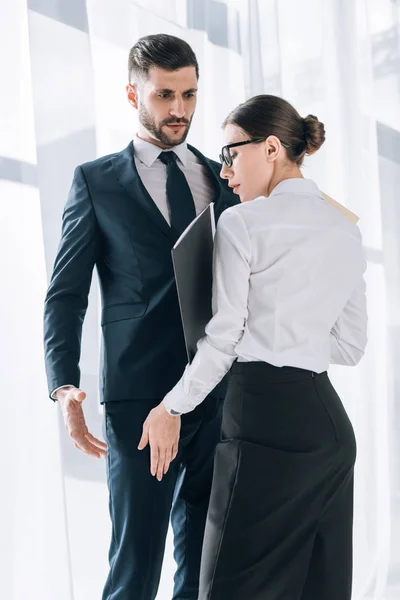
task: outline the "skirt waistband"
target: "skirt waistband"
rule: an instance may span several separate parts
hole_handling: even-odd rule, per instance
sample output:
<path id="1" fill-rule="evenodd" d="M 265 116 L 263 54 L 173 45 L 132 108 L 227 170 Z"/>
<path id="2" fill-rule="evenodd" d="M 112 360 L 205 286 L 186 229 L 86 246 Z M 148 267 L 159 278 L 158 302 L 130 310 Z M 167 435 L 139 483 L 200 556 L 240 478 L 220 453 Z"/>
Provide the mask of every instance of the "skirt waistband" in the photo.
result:
<path id="1" fill-rule="evenodd" d="M 304 379 L 310 379 L 316 377 L 320 378 L 326 376 L 328 372 L 317 373 L 313 371 L 291 366 L 278 367 L 265 362 L 241 362 L 235 361 L 232 366 L 231 373 L 233 375 L 240 375 L 246 378 L 262 379 L 273 382 L 281 382 L 298 381 Z"/>

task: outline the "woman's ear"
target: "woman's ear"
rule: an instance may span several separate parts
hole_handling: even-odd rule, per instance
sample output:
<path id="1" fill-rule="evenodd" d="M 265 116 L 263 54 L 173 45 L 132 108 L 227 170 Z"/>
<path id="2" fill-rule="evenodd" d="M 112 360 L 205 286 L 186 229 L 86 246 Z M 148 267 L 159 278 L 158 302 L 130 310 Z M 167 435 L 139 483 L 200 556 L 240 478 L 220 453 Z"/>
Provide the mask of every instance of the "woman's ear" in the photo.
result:
<path id="1" fill-rule="evenodd" d="M 136 85 L 128 84 L 126 86 L 126 90 L 128 101 L 135 109 L 138 109 L 138 96 L 137 89 Z"/>
<path id="2" fill-rule="evenodd" d="M 269 136 L 265 142 L 266 152 L 266 156 L 267 162 L 274 162 L 278 157 L 280 153 L 281 148 L 281 144 L 279 140 L 276 136 Z"/>

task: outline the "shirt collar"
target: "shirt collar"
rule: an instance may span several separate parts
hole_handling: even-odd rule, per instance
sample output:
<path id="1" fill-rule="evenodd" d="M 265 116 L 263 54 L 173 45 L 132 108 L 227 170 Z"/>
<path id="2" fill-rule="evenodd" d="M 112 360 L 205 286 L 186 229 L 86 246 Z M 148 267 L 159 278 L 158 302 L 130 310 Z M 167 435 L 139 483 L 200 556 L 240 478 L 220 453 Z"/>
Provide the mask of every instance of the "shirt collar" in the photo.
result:
<path id="1" fill-rule="evenodd" d="M 163 150 L 154 144 L 135 136 L 134 141 L 134 156 L 137 158 L 148 167 L 151 167 Z M 186 142 L 185 142 L 165 151 L 173 151 L 185 167 L 187 166 L 189 158 L 189 153 Z"/>
<path id="2" fill-rule="evenodd" d="M 292 178 L 281 181 L 271 192 L 269 198 L 275 195 L 288 193 L 291 194 L 309 194 L 316 195 L 322 198 L 321 192 L 315 182 L 310 179 L 302 178 Z"/>

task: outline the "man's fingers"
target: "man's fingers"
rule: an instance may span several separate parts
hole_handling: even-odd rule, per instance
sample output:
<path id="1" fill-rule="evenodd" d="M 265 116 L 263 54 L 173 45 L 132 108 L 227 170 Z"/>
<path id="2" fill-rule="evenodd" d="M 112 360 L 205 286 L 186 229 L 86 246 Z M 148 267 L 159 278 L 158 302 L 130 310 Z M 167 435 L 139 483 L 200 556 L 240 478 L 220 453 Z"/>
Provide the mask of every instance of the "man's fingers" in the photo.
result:
<path id="1" fill-rule="evenodd" d="M 91 444 L 86 440 L 79 440 L 81 441 L 77 441 L 77 447 L 84 453 L 97 458 L 100 458 L 101 454 L 101 451 Z"/>
<path id="2" fill-rule="evenodd" d="M 74 444 L 76 448 L 89 455 L 94 457 L 99 458 L 106 455 L 106 451 L 97 447 L 97 446 L 93 444 L 87 439 L 86 434 L 81 436 L 77 436 L 72 438 Z"/>
<path id="3" fill-rule="evenodd" d="M 87 438 L 89 442 L 96 446 L 100 449 L 103 450 L 107 450 L 107 444 L 104 442 L 98 439 L 90 433 L 88 432 L 85 437 Z"/>
<path id="4" fill-rule="evenodd" d="M 95 447 L 97 446 L 93 446 L 87 442 L 80 442 L 82 443 L 78 443 L 78 448 L 83 452 L 89 456 L 93 456 L 96 458 L 100 458 L 101 455 L 99 450 Z"/>

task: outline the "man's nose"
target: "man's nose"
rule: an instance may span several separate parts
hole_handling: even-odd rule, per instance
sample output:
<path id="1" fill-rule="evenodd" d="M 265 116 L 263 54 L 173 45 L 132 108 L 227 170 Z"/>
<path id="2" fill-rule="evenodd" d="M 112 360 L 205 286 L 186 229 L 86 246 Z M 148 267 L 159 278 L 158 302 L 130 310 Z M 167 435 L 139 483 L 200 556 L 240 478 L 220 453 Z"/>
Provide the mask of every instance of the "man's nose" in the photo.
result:
<path id="1" fill-rule="evenodd" d="M 182 118 L 185 114 L 185 109 L 184 102 L 182 97 L 176 97 L 174 100 L 170 110 L 170 113 L 178 118 Z"/>

